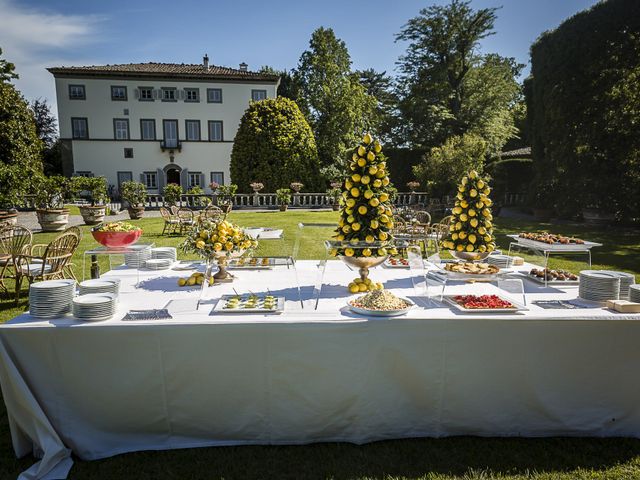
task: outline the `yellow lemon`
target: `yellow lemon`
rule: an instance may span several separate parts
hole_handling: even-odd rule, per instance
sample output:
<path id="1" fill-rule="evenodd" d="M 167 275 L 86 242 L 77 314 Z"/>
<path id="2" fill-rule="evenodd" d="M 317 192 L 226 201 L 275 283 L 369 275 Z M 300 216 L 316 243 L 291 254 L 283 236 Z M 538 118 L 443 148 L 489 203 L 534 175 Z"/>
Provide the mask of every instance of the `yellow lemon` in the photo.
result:
<path id="1" fill-rule="evenodd" d="M 354 232 L 359 231 L 361 227 L 361 225 L 360 224 L 356 222 L 357 223 L 353 223 L 351 227 Z"/>
<path id="2" fill-rule="evenodd" d="M 389 222 L 389 218 L 386 214 L 382 214 L 379 219 L 380 222 L 384 224 Z"/>
<path id="3" fill-rule="evenodd" d="M 382 150 L 382 147 L 380 143 L 376 142 L 374 145 L 374 150 L 377 154 L 378 153 Z"/>
<path id="4" fill-rule="evenodd" d="M 384 192 L 380 194 L 379 198 L 380 202 L 384 202 L 388 201 L 389 197 L 388 193 Z"/>
<path id="5" fill-rule="evenodd" d="M 473 171 L 469 172 L 469 178 L 473 180 L 474 179 L 478 176 L 478 174 L 475 170 L 471 170 Z"/>
<path id="6" fill-rule="evenodd" d="M 373 207 L 377 207 L 379 204 L 380 203 L 378 199 L 376 198 L 371 198 L 369 202 L 369 204 Z"/>
<path id="7" fill-rule="evenodd" d="M 398 254 L 398 250 L 394 247 L 389 250 L 389 254 L 393 255 L 397 255 Z"/>
<path id="8" fill-rule="evenodd" d="M 375 159 L 375 153 L 370 151 L 370 152 L 367 153 L 367 160 L 372 161 Z"/>
<path id="9" fill-rule="evenodd" d="M 486 245 L 481 245 L 479 246 L 478 247 L 478 251 L 483 252 L 485 252 L 487 249 Z"/>
<path id="10" fill-rule="evenodd" d="M 464 185 L 466 185 L 468 181 L 468 179 L 465 175 L 462 179 L 461 183 Z"/>
<path id="11" fill-rule="evenodd" d="M 388 216 L 392 216 L 392 212 L 391 208 L 386 208 L 385 210 L 385 214 Z"/>
<path id="12" fill-rule="evenodd" d="M 203 281 L 203 277 L 197 277 L 196 280 L 196 284 L 198 285 L 202 285 Z"/>
<path id="13" fill-rule="evenodd" d="M 207 239 L 209 235 L 209 232 L 206 230 L 204 230 L 200 232 L 199 237 L 203 239 Z"/>
<path id="14" fill-rule="evenodd" d="M 476 214 L 475 210 L 471 209 L 470 210 L 469 208 L 468 215 L 472 217 L 476 215 Z"/>
<path id="15" fill-rule="evenodd" d="M 355 238 L 353 238 L 348 242 L 353 245 L 357 245 L 359 243 L 359 239 Z"/>
<path id="16" fill-rule="evenodd" d="M 458 235 L 460 239 L 465 239 L 467 235 L 464 231 L 460 231 Z"/>
<path id="17" fill-rule="evenodd" d="M 353 208 L 345 208 L 345 210 L 344 210 L 347 215 L 352 215 L 353 213 Z"/>
<path id="18" fill-rule="evenodd" d="M 368 243 L 372 243 L 376 240 L 375 239 L 372 235 L 368 235 L 365 237 L 365 241 Z"/>
<path id="19" fill-rule="evenodd" d="M 354 283 L 350 283 L 348 287 L 350 293 L 354 293 L 354 294 L 359 292 L 359 287 L 358 285 Z"/>
<path id="20" fill-rule="evenodd" d="M 345 183 L 345 187 L 347 190 L 352 188 L 353 187 L 353 183 L 349 180 L 346 180 Z"/>
<path id="21" fill-rule="evenodd" d="M 368 170 L 368 173 L 371 175 L 375 175 L 377 173 L 378 169 L 376 166 L 370 166 Z"/>
<path id="22" fill-rule="evenodd" d="M 382 170 L 379 166 L 378 172 L 375 175 L 377 179 L 379 179 L 383 178 L 386 174 L 383 169 Z"/>
<path id="23" fill-rule="evenodd" d="M 462 213 L 462 208 L 460 207 L 455 207 L 452 211 L 453 213 L 458 215 Z"/>
<path id="24" fill-rule="evenodd" d="M 186 281 L 187 285 L 191 286 L 195 285 L 197 281 L 195 277 L 191 277 Z"/>
<path id="25" fill-rule="evenodd" d="M 462 228 L 462 224 L 461 222 L 457 222 L 455 225 L 456 230 L 461 230 Z"/>
<path id="26" fill-rule="evenodd" d="M 478 189 L 483 189 L 485 185 L 483 181 L 482 180 L 478 180 L 477 184 L 476 184 Z"/>
<path id="27" fill-rule="evenodd" d="M 466 209 L 469 206 L 467 202 L 463 200 L 463 201 L 460 202 L 460 205 L 461 207 Z"/>
<path id="28" fill-rule="evenodd" d="M 370 182 L 370 177 L 366 175 L 361 177 L 361 183 L 365 185 L 369 184 Z"/>
<path id="29" fill-rule="evenodd" d="M 468 252 L 472 252 L 474 250 L 474 246 L 470 244 L 469 243 L 466 247 L 466 249 Z"/>
<path id="30" fill-rule="evenodd" d="M 490 228 L 492 227 L 492 222 L 488 220 L 485 220 L 485 227 Z"/>
<path id="31" fill-rule="evenodd" d="M 382 184 L 383 186 L 387 186 L 390 182 L 390 181 L 388 177 L 386 177 L 382 179 Z"/>
<path id="32" fill-rule="evenodd" d="M 364 283 L 360 283 L 358 286 L 360 292 L 366 292 L 367 290 L 367 285 Z"/>
<path id="33" fill-rule="evenodd" d="M 478 232 L 480 235 L 484 235 L 486 232 L 486 231 L 485 227 L 480 227 L 479 229 L 478 227 Z"/>
<path id="34" fill-rule="evenodd" d="M 349 164 L 351 171 L 355 171 L 358 165 L 358 163 L 357 162 L 353 162 Z"/>
<path id="35" fill-rule="evenodd" d="M 358 158 L 358 157 L 357 153 L 354 152 L 352 156 L 352 161 L 357 162 Z"/>
<path id="36" fill-rule="evenodd" d="M 179 278 L 177 282 L 178 286 L 180 286 L 181 287 L 186 285 L 187 281 L 187 280 L 183 278 Z"/>
<path id="37" fill-rule="evenodd" d="M 345 238 L 344 235 L 340 234 L 336 236 L 336 239 L 339 241 L 344 241 Z"/>
<path id="38" fill-rule="evenodd" d="M 350 192 L 353 198 L 354 197 L 358 198 L 360 194 L 360 190 L 359 189 L 354 187 L 354 188 L 351 189 Z"/>
<path id="39" fill-rule="evenodd" d="M 380 232 L 378 236 L 381 241 L 386 241 L 388 237 L 388 234 L 385 232 Z"/>
<path id="40" fill-rule="evenodd" d="M 350 257 L 354 255 L 354 250 L 351 248 L 346 248 L 344 252 L 344 255 Z"/>
<path id="41" fill-rule="evenodd" d="M 350 233 L 351 229 L 352 228 L 348 225 L 345 225 L 342 227 L 342 231 L 346 234 Z"/>
<path id="42" fill-rule="evenodd" d="M 372 220 L 371 219 L 370 226 L 373 229 L 377 229 L 379 225 L 379 224 L 378 220 L 374 220 L 376 219 Z"/>
<path id="43" fill-rule="evenodd" d="M 476 218 L 472 218 L 474 219 L 471 219 L 470 224 L 473 228 L 476 228 L 478 225 L 478 220 Z"/>
<path id="44" fill-rule="evenodd" d="M 366 133 L 363 138 L 363 142 L 368 145 L 369 144 L 373 141 L 373 140 L 372 136 L 368 133 Z"/>
<path id="45" fill-rule="evenodd" d="M 484 237 L 484 241 L 486 242 L 490 242 L 492 239 L 491 235 L 485 235 Z"/>
<path id="46" fill-rule="evenodd" d="M 377 212 L 379 215 L 385 213 L 385 209 L 383 205 L 379 205 L 377 208 Z"/>
<path id="47" fill-rule="evenodd" d="M 491 213 L 489 209 L 488 208 L 484 208 L 482 211 L 482 215 L 486 217 L 489 217 L 487 216 L 491 215 Z"/>
<path id="48" fill-rule="evenodd" d="M 197 249 L 201 249 L 204 248 L 205 244 L 205 242 L 201 240 L 198 240 L 195 245 Z"/>
<path id="49" fill-rule="evenodd" d="M 464 246 L 462 245 L 457 245 L 456 248 L 457 251 L 462 251 L 464 250 Z"/>
<path id="50" fill-rule="evenodd" d="M 485 187 L 483 191 L 483 192 L 485 195 L 489 195 L 491 191 L 492 190 L 488 187 Z"/>
<path id="51" fill-rule="evenodd" d="M 387 255 L 387 250 L 384 248 L 379 248 L 377 251 L 379 256 L 383 256 Z"/>
<path id="52" fill-rule="evenodd" d="M 367 257 L 371 256 L 372 253 L 370 249 L 369 248 L 365 248 L 362 252 L 365 257 Z"/>
<path id="53" fill-rule="evenodd" d="M 359 167 L 364 167 L 366 164 L 366 159 L 362 158 L 360 158 L 357 163 Z"/>
<path id="54" fill-rule="evenodd" d="M 354 181 L 353 182 L 357 183 L 361 181 L 361 176 L 359 174 L 355 174 L 350 178 Z"/>
<path id="55" fill-rule="evenodd" d="M 476 236 L 474 234 L 470 234 L 468 237 L 469 242 L 473 244 L 475 244 L 476 240 Z"/>
<path id="56" fill-rule="evenodd" d="M 471 189 L 469 193 L 471 197 L 476 197 L 478 194 L 477 190 L 473 189 Z"/>
<path id="57" fill-rule="evenodd" d="M 227 251 L 231 251 L 233 249 L 234 245 L 232 242 L 227 242 L 225 245 L 225 247 Z"/>
<path id="58" fill-rule="evenodd" d="M 362 215 L 364 215 L 366 214 L 368 210 L 366 206 L 362 205 L 358 208 L 358 213 Z"/>
<path id="59" fill-rule="evenodd" d="M 457 233 L 452 233 L 451 237 L 453 240 L 457 240 L 459 236 L 458 235 Z"/>
<path id="60" fill-rule="evenodd" d="M 355 217 L 351 215 L 347 217 L 347 222 L 349 223 L 353 223 L 355 221 Z"/>
<path id="61" fill-rule="evenodd" d="M 346 205 L 351 208 L 355 206 L 356 202 L 355 199 L 354 199 L 351 198 L 346 201 Z"/>
<path id="62" fill-rule="evenodd" d="M 460 192 L 464 192 L 465 191 L 465 187 L 461 185 L 461 186 L 458 187 L 458 191 Z"/>
<path id="63" fill-rule="evenodd" d="M 468 218 L 467 214 L 464 214 L 464 213 L 460 215 L 460 220 L 464 222 L 466 222 Z"/>
<path id="64" fill-rule="evenodd" d="M 382 180 L 378 179 L 377 179 L 371 184 L 376 188 L 378 188 L 382 186 Z"/>
<path id="65" fill-rule="evenodd" d="M 367 200 L 368 199 L 372 198 L 374 194 L 373 191 L 368 189 L 364 192 L 364 196 Z"/>
<path id="66" fill-rule="evenodd" d="M 495 248 L 496 247 L 492 244 L 490 244 L 487 248 L 488 251 L 490 252 L 494 250 Z"/>
<path id="67" fill-rule="evenodd" d="M 357 152 L 359 156 L 364 156 L 366 152 L 366 150 L 364 146 L 359 146 Z"/>

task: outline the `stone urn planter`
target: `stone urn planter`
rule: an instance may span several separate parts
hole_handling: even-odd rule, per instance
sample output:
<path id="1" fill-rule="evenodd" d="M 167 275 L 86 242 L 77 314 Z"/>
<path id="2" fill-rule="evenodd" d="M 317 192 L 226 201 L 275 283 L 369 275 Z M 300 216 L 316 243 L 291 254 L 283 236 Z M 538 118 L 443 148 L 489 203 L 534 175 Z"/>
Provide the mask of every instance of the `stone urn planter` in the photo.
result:
<path id="1" fill-rule="evenodd" d="M 65 208 L 59 209 L 40 209 L 36 210 L 37 218 L 43 232 L 52 232 L 63 231 L 67 226 L 69 219 L 69 210 Z"/>
<path id="2" fill-rule="evenodd" d="M 282 205 L 279 205 L 279 209 L 282 213 L 283 212 L 287 211 L 288 205 L 284 204 L 280 204 Z"/>
<path id="3" fill-rule="evenodd" d="M 332 203 L 332 210 L 335 211 L 339 211 L 340 209 L 340 205 L 338 203 L 334 203 L 333 205 Z"/>
<path id="4" fill-rule="evenodd" d="M 130 219 L 135 220 L 140 219 L 144 216 L 145 208 L 142 204 L 141 206 L 130 206 L 127 208 L 129 215 Z"/>
<path id="5" fill-rule="evenodd" d="M 542 222 L 549 222 L 551 218 L 554 213 L 554 209 L 542 208 L 533 208 L 533 215 L 536 220 Z"/>
<path id="6" fill-rule="evenodd" d="M 582 210 L 582 215 L 585 222 L 586 223 L 594 225 L 607 225 L 613 223 L 615 220 L 615 213 L 607 211 L 602 209 L 594 208 L 586 208 Z"/>
<path id="7" fill-rule="evenodd" d="M 102 205 L 96 206 L 80 206 L 79 209 L 84 221 L 88 225 L 96 225 L 103 222 L 106 215 L 106 206 Z"/>
<path id="8" fill-rule="evenodd" d="M 18 213 L 16 212 L 12 212 L 3 210 L 1 211 L 0 212 L 0 229 L 6 225 L 16 225 L 17 221 Z"/>

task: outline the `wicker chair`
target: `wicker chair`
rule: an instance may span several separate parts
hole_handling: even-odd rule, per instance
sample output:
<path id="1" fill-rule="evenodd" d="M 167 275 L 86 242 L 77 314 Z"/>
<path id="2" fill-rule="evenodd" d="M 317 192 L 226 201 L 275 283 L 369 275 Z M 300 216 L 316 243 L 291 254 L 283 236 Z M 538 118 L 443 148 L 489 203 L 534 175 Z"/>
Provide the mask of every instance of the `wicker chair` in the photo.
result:
<path id="1" fill-rule="evenodd" d="M 417 221 L 420 224 L 428 226 L 431 222 L 431 216 L 429 212 L 428 211 L 420 210 L 422 211 L 417 211 L 414 213 L 414 217 Z"/>
<path id="2" fill-rule="evenodd" d="M 208 206 L 201 212 L 198 218 L 198 222 L 209 221 L 217 222 L 222 221 L 226 217 L 226 213 L 220 208 L 216 206 Z"/>
<path id="3" fill-rule="evenodd" d="M 71 259 L 80 242 L 80 236 L 74 231 L 63 232 L 50 243 L 46 247 L 42 256 L 22 254 L 15 258 L 16 282 L 16 288 L 15 295 L 16 305 L 18 302 L 23 278 L 27 278 L 29 285 L 38 280 L 48 280 L 65 278 L 66 267 L 71 261 Z"/>
<path id="4" fill-rule="evenodd" d="M 19 225 L 5 225 L 0 231 L 0 288 L 8 293 L 8 289 L 4 283 L 4 278 L 15 278 L 15 257 L 30 252 L 33 235 L 31 231 L 27 228 Z M 14 270 L 14 274 L 10 274 L 12 268 Z"/>
<path id="5" fill-rule="evenodd" d="M 177 215 L 179 223 L 180 234 L 182 234 L 195 226 L 196 223 L 194 213 L 191 209 L 182 207 L 179 211 Z"/>
<path id="6" fill-rule="evenodd" d="M 180 227 L 179 219 L 171 213 L 168 209 L 164 207 L 160 207 L 160 213 L 164 221 L 164 224 L 162 234 L 163 236 L 165 233 L 173 233 Z"/>

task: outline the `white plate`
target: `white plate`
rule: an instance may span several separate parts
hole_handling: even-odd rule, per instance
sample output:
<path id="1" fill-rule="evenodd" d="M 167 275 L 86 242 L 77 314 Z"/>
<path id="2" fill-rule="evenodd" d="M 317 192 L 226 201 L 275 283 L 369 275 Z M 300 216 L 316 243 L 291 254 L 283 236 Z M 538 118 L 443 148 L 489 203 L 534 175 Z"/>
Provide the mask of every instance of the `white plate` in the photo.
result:
<path id="1" fill-rule="evenodd" d="M 347 304 L 351 311 L 358 314 L 367 316 L 386 317 L 391 317 L 400 316 L 406 314 L 416 304 L 405 298 L 397 297 L 409 304 L 409 306 L 403 309 L 393 310 L 387 310 L 383 311 L 379 310 L 372 310 L 352 305 L 350 300 Z"/>
<path id="2" fill-rule="evenodd" d="M 590 249 L 593 247 L 599 247 L 603 244 L 586 241 L 582 244 L 555 244 L 551 245 L 541 242 L 520 237 L 516 234 L 511 234 L 507 236 L 517 241 L 518 244 L 525 246 L 529 246 L 540 250 L 553 251 L 585 251 Z"/>
<path id="3" fill-rule="evenodd" d="M 399 264 L 394 265 L 390 263 L 389 259 L 383 263 L 383 267 L 393 269 L 410 269 L 410 265 L 408 263 L 407 265 Z"/>
<path id="4" fill-rule="evenodd" d="M 59 289 L 69 288 L 75 285 L 75 280 L 69 279 L 63 279 L 59 280 L 51 280 L 39 282 L 31 284 L 30 288 L 36 290 L 40 290 Z"/>
<path id="5" fill-rule="evenodd" d="M 445 301 L 460 312 L 480 314 L 481 313 L 514 313 L 522 311 L 528 311 L 528 308 L 513 300 L 497 296 L 502 300 L 506 301 L 514 305 L 514 308 L 500 308 L 484 309 L 480 308 L 476 309 L 468 309 L 459 304 L 455 301 L 454 297 L 459 295 L 447 295 L 443 297 Z"/>

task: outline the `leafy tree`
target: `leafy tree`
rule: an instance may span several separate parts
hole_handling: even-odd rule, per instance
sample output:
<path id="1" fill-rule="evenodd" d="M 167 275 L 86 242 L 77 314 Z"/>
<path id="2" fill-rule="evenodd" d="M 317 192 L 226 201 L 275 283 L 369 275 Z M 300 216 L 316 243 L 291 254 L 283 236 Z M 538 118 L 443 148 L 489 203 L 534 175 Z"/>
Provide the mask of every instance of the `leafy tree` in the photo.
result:
<path id="1" fill-rule="evenodd" d="M 51 112 L 50 106 L 45 99 L 38 98 L 31 103 L 30 107 L 34 116 L 36 129 L 36 133 L 43 143 L 45 148 L 51 148 L 57 139 L 57 123 L 55 118 Z"/>
<path id="2" fill-rule="evenodd" d="M 0 82 L 0 204 L 7 206 L 19 203 L 20 197 L 26 193 L 34 177 L 42 172 L 41 154 L 42 150 L 42 143 L 38 137 L 36 131 L 34 118 L 28 104 L 19 92 L 12 84 Z"/>
<path id="3" fill-rule="evenodd" d="M 295 101 L 282 97 L 252 103 L 242 117 L 232 150 L 230 168 L 232 181 L 240 186 L 240 190 L 246 191 L 250 182 L 257 181 L 263 183 L 267 191 L 272 191 L 296 181 L 301 181 L 312 191 L 321 186 L 317 149 L 312 130 Z"/>
<path id="4" fill-rule="evenodd" d="M 387 75 L 386 71 L 378 72 L 371 68 L 364 70 L 358 70 L 353 74 L 364 88 L 367 94 L 375 98 L 377 102 L 377 113 L 379 120 L 378 130 L 381 140 L 385 143 L 393 142 L 394 138 L 394 130 L 398 127 L 397 114 L 397 110 L 398 98 L 396 94 L 394 82 L 392 77 Z"/>
<path id="5" fill-rule="evenodd" d="M 488 150 L 487 142 L 480 136 L 470 133 L 466 133 L 460 136 L 453 136 L 446 140 L 442 146 L 434 147 L 425 155 L 423 161 L 414 167 L 414 173 L 423 186 L 433 195 L 439 197 L 451 193 L 455 188 L 457 180 L 463 176 L 465 172 L 473 170 L 481 173 Z"/>
<path id="6" fill-rule="evenodd" d="M 7 60 L 0 58 L 0 83 L 4 83 L 9 81 L 13 79 L 18 79 L 19 75 L 15 71 L 15 65 Z M 0 57 L 2 54 L 2 48 L 0 48 Z"/>
<path id="7" fill-rule="evenodd" d="M 277 96 L 289 98 L 295 101 L 299 96 L 300 86 L 296 77 L 294 76 L 293 71 L 275 69 L 269 66 L 264 66 L 260 69 L 260 73 L 280 76 L 280 82 L 277 91 Z"/>
<path id="8" fill-rule="evenodd" d="M 315 134 L 320 160 L 323 165 L 344 162 L 345 153 L 349 148 L 365 131 L 374 130 L 378 122 L 375 98 L 368 94 L 358 80 L 354 78 L 350 69 L 351 61 L 345 42 L 336 37 L 332 29 L 326 29 L 321 27 L 312 34 L 308 50 L 301 55 L 295 75 L 300 84 L 300 94 L 298 104 L 307 117 Z"/>
<path id="9" fill-rule="evenodd" d="M 478 55 L 479 41 L 493 34 L 496 8 L 472 9 L 469 1 L 453 0 L 448 4 L 431 6 L 420 11 L 418 16 L 409 20 L 395 40 L 409 42 L 406 54 L 399 59 L 400 73 L 398 87 L 400 100 L 398 106 L 404 129 L 397 132 L 403 141 L 419 147 L 431 147 L 443 144 L 446 139 L 452 136 L 472 132 L 487 138 L 491 150 L 497 151 L 515 133 L 511 109 L 520 96 L 520 88 L 515 78 L 523 67 L 510 58 L 504 58 L 494 54 L 483 56 Z"/>

